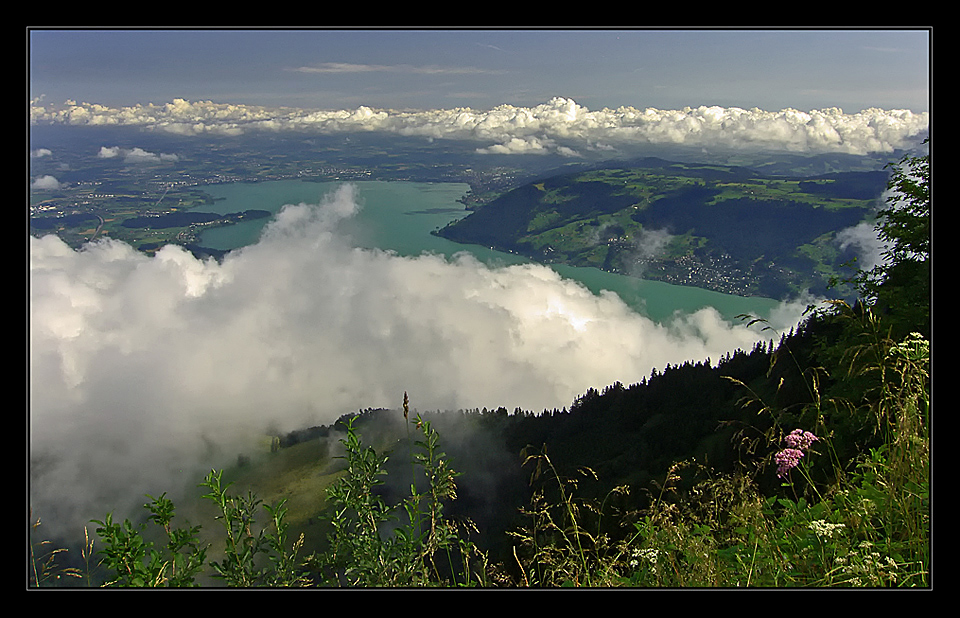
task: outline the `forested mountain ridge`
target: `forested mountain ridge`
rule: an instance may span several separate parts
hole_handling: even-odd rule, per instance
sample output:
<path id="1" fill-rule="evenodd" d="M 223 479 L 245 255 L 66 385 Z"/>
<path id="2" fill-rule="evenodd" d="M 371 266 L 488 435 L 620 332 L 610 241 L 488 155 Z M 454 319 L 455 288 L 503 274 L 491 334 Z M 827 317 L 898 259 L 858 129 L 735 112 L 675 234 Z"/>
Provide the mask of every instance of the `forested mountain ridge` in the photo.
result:
<path id="1" fill-rule="evenodd" d="M 734 294 L 784 298 L 808 290 L 816 294 L 824 294 L 833 280 L 844 277 L 843 265 L 855 257 L 854 251 L 838 243 L 837 232 L 871 220 L 890 175 L 885 171 L 840 172 L 813 176 L 775 176 L 736 166 L 669 162 L 659 159 L 644 159 L 620 166 L 608 166 L 549 177 L 513 189 L 436 232 L 456 242 L 486 245 L 544 262 L 561 262 Z"/>
<path id="2" fill-rule="evenodd" d="M 530 470 L 522 467 L 525 451 L 548 453 L 559 477 L 578 478 L 577 496 L 585 501 L 602 501 L 619 487 L 634 510 L 648 509 L 652 490 L 670 474 L 671 467 L 682 461 L 709 471 L 710 475 L 736 474 L 745 467 L 763 469 L 756 483 L 771 496 L 781 492 L 775 470 L 762 465 L 777 448 L 765 438 L 780 427 L 829 425 L 835 428 L 834 445 L 838 459 L 847 462 L 881 443 L 871 428 L 862 426 L 863 413 L 833 403 L 830 410 L 814 409 L 815 398 L 846 397 L 854 386 L 843 374 L 837 343 L 850 337 L 863 317 L 855 307 L 843 316 L 814 314 L 796 331 L 775 335 L 748 351 L 736 350 L 719 359 L 694 360 L 657 370 L 633 384 L 616 383 L 586 390 L 565 408 L 539 411 L 496 409 L 426 411 L 418 413 L 438 430 L 452 468 L 458 471 L 458 499 L 448 506 L 451 516 L 469 518 L 478 525 L 480 546 L 499 561 L 510 562 L 506 533 L 522 523 L 519 511 L 544 482 L 531 483 Z M 319 437 L 335 442 L 352 418 L 357 429 L 371 444 L 395 444 L 388 452 L 400 456 L 406 449 L 401 409 L 376 409 L 345 416 L 335 424 L 281 437 L 284 446 Z M 389 480 L 378 491 L 392 501 L 404 491 L 403 456 L 386 466 Z M 686 490 L 706 478 L 691 470 L 682 484 Z M 820 372 L 816 395 L 808 389 L 810 371 Z M 816 482 L 834 481 L 826 469 L 815 471 Z M 583 469 L 591 471 L 589 477 L 580 478 Z"/>

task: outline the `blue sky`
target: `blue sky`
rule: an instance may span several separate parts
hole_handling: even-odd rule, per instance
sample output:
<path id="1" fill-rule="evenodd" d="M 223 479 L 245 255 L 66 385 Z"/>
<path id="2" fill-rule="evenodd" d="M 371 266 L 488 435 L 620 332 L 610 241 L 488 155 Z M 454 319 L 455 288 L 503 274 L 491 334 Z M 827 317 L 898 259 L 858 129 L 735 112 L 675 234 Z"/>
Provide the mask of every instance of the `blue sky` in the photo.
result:
<path id="1" fill-rule="evenodd" d="M 674 109 L 707 105 L 778 110 L 786 108 L 808 110 L 838 107 L 849 113 L 872 107 L 929 111 L 930 31 L 922 29 L 874 30 L 498 30 L 133 30 L 33 30 L 28 31 L 30 95 L 54 103 L 69 99 L 111 106 L 169 102 L 176 98 L 237 104 L 326 109 L 354 109 L 360 106 L 399 109 L 491 108 L 503 104 L 532 107 L 559 95 L 588 108 L 619 107 Z"/>

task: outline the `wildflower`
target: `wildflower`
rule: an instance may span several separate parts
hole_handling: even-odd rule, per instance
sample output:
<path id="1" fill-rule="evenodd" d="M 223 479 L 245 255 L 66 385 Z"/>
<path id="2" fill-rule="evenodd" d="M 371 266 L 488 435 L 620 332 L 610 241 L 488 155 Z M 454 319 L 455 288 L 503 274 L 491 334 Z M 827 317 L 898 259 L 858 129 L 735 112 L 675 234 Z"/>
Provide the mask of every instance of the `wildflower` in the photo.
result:
<path id="1" fill-rule="evenodd" d="M 650 562 L 651 564 L 655 565 L 657 564 L 659 552 L 658 549 L 652 548 L 647 548 L 640 551 L 640 555 Z"/>
<path id="2" fill-rule="evenodd" d="M 825 538 L 829 538 L 831 537 L 840 530 L 846 526 L 843 524 L 835 524 L 826 522 L 822 520 L 817 520 L 810 523 L 809 527 L 818 537 Z"/>
<path id="3" fill-rule="evenodd" d="M 777 474 L 780 479 L 786 476 L 789 470 L 797 466 L 804 455 L 802 451 L 794 448 L 787 448 L 775 454 L 774 460 L 777 465 Z"/>
<path id="4" fill-rule="evenodd" d="M 644 548 L 633 552 L 633 558 L 641 558 L 650 565 L 649 567 L 651 572 L 655 574 L 657 573 L 657 567 L 659 550 L 655 548 Z M 639 560 L 634 559 L 629 562 L 631 567 L 636 568 L 639 564 Z"/>
<path id="5" fill-rule="evenodd" d="M 798 465 L 805 451 L 809 449 L 813 442 L 819 440 L 816 436 L 810 432 L 798 428 L 783 438 L 788 447 L 775 454 L 774 460 L 777 465 L 777 474 L 779 478 L 784 478 L 790 470 Z"/>
<path id="6" fill-rule="evenodd" d="M 804 431 L 798 428 L 786 436 L 784 440 L 789 448 L 798 449 L 802 451 L 806 451 L 811 446 L 812 442 L 819 440 L 815 435 L 808 431 Z"/>

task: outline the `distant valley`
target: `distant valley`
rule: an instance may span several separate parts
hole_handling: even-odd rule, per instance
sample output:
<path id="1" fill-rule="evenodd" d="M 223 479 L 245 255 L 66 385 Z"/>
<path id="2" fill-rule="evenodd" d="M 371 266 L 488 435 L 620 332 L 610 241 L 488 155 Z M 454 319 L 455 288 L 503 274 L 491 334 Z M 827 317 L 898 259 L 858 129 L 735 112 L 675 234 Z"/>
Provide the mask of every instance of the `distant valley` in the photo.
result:
<path id="1" fill-rule="evenodd" d="M 546 262 L 559 262 L 740 295 L 782 298 L 806 291 L 824 294 L 834 278 L 844 277 L 843 264 L 856 257 L 852 250 L 842 250 L 836 233 L 871 219 L 889 176 L 883 170 L 828 173 L 816 176 L 765 175 L 744 167 L 673 162 L 649 158 L 530 181 L 477 208 L 468 216 L 436 232 L 456 242 L 486 245 Z"/>
<path id="2" fill-rule="evenodd" d="M 472 214 L 436 232 L 450 241 L 489 246 L 542 262 L 594 267 L 610 272 L 737 295 L 781 299 L 806 290 L 823 294 L 832 279 L 851 273 L 841 266 L 856 255 L 835 242 L 837 232 L 869 219 L 889 176 L 883 168 L 895 155 L 859 157 L 839 155 L 729 154 L 669 150 L 642 159 L 572 160 L 554 156 L 479 155 L 472 145 L 453 142 L 429 143 L 413 138 L 333 137 L 314 136 L 308 140 L 270 136 L 188 140 L 137 131 L 103 128 L 31 127 L 32 142 L 56 152 L 57 156 L 31 159 L 32 175 L 57 178 L 59 186 L 31 190 L 30 230 L 37 235 L 55 233 L 75 249 L 94 238 L 113 237 L 148 253 L 170 242 L 182 245 L 201 255 L 217 254 L 198 245 L 199 233 L 257 213 L 194 222 L 186 213 L 214 202 L 204 187 L 228 183 L 297 179 L 319 182 L 365 180 L 467 183 L 471 188 L 460 200 Z M 120 163 L 99 157 L 89 143 L 115 144 L 131 153 L 143 145 L 150 151 L 177 153 L 171 157 Z"/>

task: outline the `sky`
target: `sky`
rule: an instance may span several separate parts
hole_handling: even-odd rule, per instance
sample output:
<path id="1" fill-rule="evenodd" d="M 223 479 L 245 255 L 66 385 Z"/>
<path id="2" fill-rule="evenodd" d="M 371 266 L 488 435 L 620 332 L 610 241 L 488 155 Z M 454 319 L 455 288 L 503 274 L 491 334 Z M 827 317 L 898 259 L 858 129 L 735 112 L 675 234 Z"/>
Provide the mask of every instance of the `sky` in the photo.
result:
<path id="1" fill-rule="evenodd" d="M 127 30 L 33 30 L 29 31 L 30 97 L 58 103 L 68 99 L 114 107 L 165 103 L 178 99 L 241 105 L 293 107 L 311 109 L 444 109 L 463 107 L 486 110 L 502 104 L 531 107 L 561 96 L 592 110 L 623 107 L 674 109 L 701 106 L 810 110 L 837 107 L 850 114 L 870 108 L 930 111 L 930 30 L 920 29 L 870 30 L 589 29 L 577 30 Z"/>

